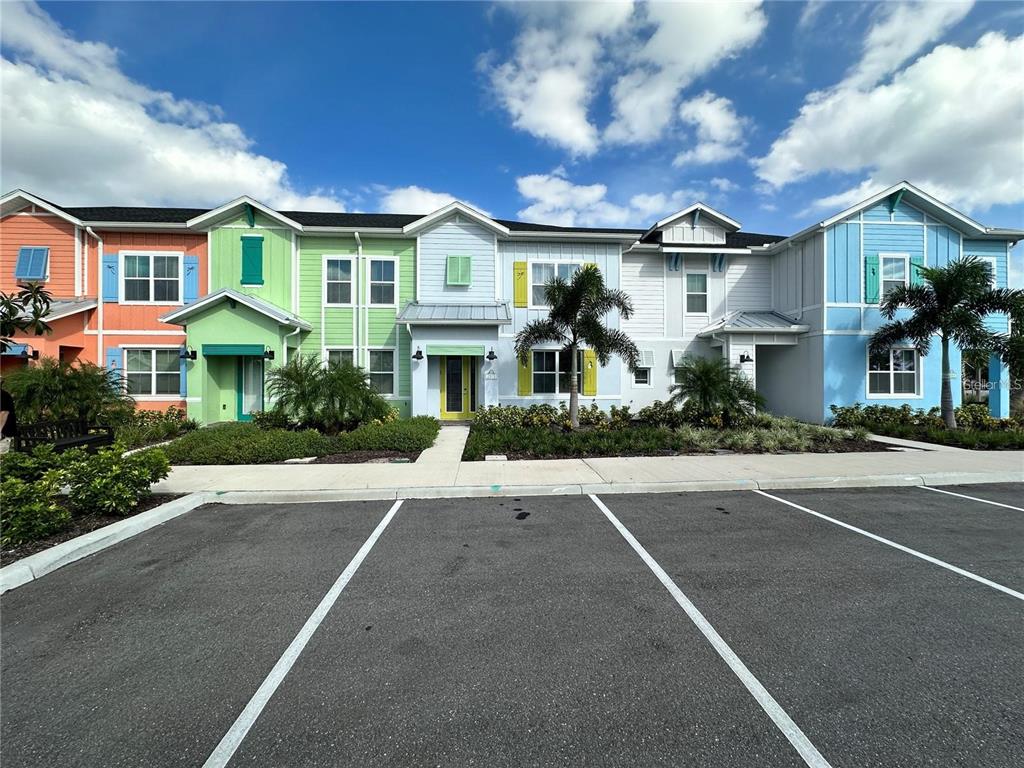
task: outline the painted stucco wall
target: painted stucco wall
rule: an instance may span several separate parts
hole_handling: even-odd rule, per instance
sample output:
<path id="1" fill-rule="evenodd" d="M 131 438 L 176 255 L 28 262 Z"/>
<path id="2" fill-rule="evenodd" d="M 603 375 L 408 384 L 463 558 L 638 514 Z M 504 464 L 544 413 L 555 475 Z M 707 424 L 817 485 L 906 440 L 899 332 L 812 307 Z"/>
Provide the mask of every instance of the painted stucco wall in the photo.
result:
<path id="1" fill-rule="evenodd" d="M 823 396 L 823 335 L 801 337 L 796 345 L 758 346 L 756 352 L 756 372 L 757 390 L 765 397 L 767 410 L 778 415 L 789 415 L 806 422 L 822 422 L 824 403 Z"/>

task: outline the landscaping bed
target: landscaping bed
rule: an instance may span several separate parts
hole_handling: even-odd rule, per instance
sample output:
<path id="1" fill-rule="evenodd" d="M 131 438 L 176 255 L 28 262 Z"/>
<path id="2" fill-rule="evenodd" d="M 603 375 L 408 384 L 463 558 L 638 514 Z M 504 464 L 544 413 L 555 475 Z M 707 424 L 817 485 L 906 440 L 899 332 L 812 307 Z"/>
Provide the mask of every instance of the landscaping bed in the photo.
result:
<path id="1" fill-rule="evenodd" d="M 721 424 L 694 424 L 687 421 L 692 415 L 663 403 L 656 403 L 633 416 L 627 407 L 613 407 L 607 415 L 596 406 L 581 409 L 580 428 L 570 431 L 565 428 L 565 413 L 551 406 L 533 406 L 526 408 L 511 406 L 483 409 L 472 426 L 463 455 L 465 461 L 483 460 L 488 454 L 503 454 L 510 459 L 590 458 L 612 456 L 662 456 L 721 453 L 881 452 L 890 448 L 870 440 L 863 428 L 841 429 L 805 424 L 764 414 L 749 415 L 739 424 L 727 427 Z"/>
<path id="2" fill-rule="evenodd" d="M 414 462 L 419 456 L 421 451 L 412 452 L 390 451 L 353 451 L 348 453 L 339 453 L 320 456 L 308 463 L 315 464 L 344 464 L 367 463 L 390 463 L 399 460 L 406 462 Z"/>
<path id="3" fill-rule="evenodd" d="M 969 404 L 956 409 L 957 429 L 948 429 L 934 408 L 928 411 L 913 409 L 907 405 L 899 407 L 874 405 L 864 406 L 859 405 L 845 407 L 831 406 L 835 426 L 847 428 L 862 428 L 878 435 L 975 450 L 1024 450 L 1024 426 L 1017 419 L 995 419 L 989 415 L 987 406 L 980 404 Z"/>

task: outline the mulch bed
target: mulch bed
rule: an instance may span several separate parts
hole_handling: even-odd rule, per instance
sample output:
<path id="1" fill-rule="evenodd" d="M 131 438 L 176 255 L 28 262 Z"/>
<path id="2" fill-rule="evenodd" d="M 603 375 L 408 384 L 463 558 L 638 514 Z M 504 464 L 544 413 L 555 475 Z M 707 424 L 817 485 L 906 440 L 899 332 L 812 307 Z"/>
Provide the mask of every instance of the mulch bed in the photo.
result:
<path id="1" fill-rule="evenodd" d="M 670 450 L 663 450 L 656 453 L 623 451 L 613 455 L 567 452 L 563 454 L 554 453 L 538 455 L 528 451 L 518 452 L 506 452 L 506 456 L 509 461 L 540 459 L 577 459 L 627 457 L 646 457 L 718 455 L 792 455 L 800 453 L 817 453 L 887 452 L 892 451 L 897 447 L 872 441 L 842 440 L 830 444 L 828 448 L 814 449 L 798 452 L 782 451 L 772 454 L 766 454 L 762 451 L 737 451 L 722 449 L 717 449 L 710 453 L 696 452 L 678 452 Z"/>
<path id="2" fill-rule="evenodd" d="M 387 463 L 394 459 L 406 459 L 410 462 L 414 462 L 418 457 L 420 452 L 405 453 L 397 451 L 356 451 L 322 456 L 309 463 L 314 464 L 345 464 L 373 462 L 378 463 Z"/>
<path id="3" fill-rule="evenodd" d="M 0 565 L 6 566 L 16 561 L 82 535 L 148 510 L 178 498 L 185 494 L 153 494 L 141 500 L 133 515 L 123 516 L 95 514 L 72 518 L 68 527 L 61 531 L 43 539 L 0 551 Z"/>

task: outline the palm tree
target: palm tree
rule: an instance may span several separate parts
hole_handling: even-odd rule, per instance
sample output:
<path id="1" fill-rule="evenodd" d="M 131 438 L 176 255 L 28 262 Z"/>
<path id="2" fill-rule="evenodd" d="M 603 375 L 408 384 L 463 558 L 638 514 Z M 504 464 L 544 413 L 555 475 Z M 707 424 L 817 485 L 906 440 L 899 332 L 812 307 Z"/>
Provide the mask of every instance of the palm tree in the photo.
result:
<path id="1" fill-rule="evenodd" d="M 1018 289 L 995 289 L 991 287 L 989 267 L 976 257 L 966 257 L 952 262 L 944 267 L 920 267 L 921 283 L 897 287 L 883 297 L 880 307 L 881 314 L 887 322 L 874 333 L 869 343 L 870 353 L 884 353 L 897 344 L 909 340 L 922 356 L 928 353 L 934 336 L 939 335 L 941 347 L 941 415 L 948 429 L 956 429 L 956 421 L 953 403 L 949 352 L 952 341 L 962 349 L 994 352 L 1007 360 L 1009 350 L 1006 341 L 985 327 L 984 318 L 987 314 L 1004 312 L 1016 317 L 1020 315 L 1024 292 Z M 894 319 L 901 307 L 912 310 L 911 316 L 900 320 Z"/>
<path id="2" fill-rule="evenodd" d="M 631 372 L 635 372 L 639 362 L 639 353 L 633 341 L 621 330 L 607 327 L 604 316 L 615 309 L 623 319 L 628 319 L 633 311 L 630 299 L 623 291 L 606 288 L 601 271 L 593 264 L 587 264 L 577 271 L 568 282 L 557 276 L 545 285 L 545 296 L 549 309 L 549 317 L 530 322 L 516 335 L 515 350 L 519 361 L 525 365 L 535 345 L 552 342 L 561 344 L 561 352 L 570 358 L 569 385 L 570 398 L 569 407 L 571 428 L 578 428 L 578 395 L 579 351 L 585 346 L 591 349 L 602 366 L 607 364 L 612 354 L 619 354 Z"/>
<path id="3" fill-rule="evenodd" d="M 686 354 L 681 364 L 675 368 L 676 381 L 670 388 L 669 402 L 675 405 L 688 404 L 702 420 L 720 415 L 724 424 L 730 425 L 738 415 L 763 406 L 764 400 L 747 377 L 738 367 L 732 367 L 724 357 L 710 358 Z"/>

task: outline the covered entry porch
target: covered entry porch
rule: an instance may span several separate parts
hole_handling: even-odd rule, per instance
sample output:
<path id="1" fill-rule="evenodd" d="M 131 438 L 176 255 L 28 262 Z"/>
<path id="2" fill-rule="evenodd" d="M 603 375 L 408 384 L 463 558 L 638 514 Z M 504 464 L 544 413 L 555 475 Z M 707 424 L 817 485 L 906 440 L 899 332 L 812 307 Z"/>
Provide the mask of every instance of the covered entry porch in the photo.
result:
<path id="1" fill-rule="evenodd" d="M 731 366 L 738 367 L 760 392 L 758 381 L 758 361 L 761 351 L 787 347 L 796 347 L 802 334 L 809 330 L 809 326 L 775 312 L 760 312 L 740 311 L 731 313 L 700 331 L 698 337 L 706 339 L 712 348 L 718 348 Z"/>

